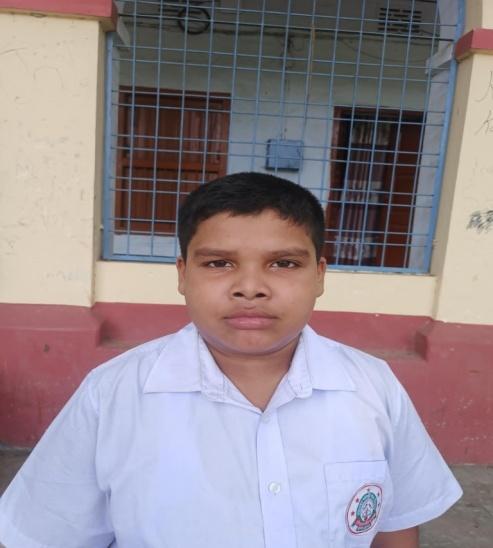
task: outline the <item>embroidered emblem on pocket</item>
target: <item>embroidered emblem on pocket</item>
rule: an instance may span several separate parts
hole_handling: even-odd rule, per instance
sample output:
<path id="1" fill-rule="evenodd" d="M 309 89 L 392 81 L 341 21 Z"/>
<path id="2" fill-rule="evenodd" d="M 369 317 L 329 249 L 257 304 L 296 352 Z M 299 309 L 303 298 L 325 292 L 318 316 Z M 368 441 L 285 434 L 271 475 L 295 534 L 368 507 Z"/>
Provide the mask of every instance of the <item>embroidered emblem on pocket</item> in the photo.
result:
<path id="1" fill-rule="evenodd" d="M 346 523 L 350 532 L 357 535 L 368 532 L 376 523 L 380 512 L 382 501 L 382 489 L 379 485 L 371 484 L 362 487 L 356 492 L 348 506 L 346 514 Z"/>

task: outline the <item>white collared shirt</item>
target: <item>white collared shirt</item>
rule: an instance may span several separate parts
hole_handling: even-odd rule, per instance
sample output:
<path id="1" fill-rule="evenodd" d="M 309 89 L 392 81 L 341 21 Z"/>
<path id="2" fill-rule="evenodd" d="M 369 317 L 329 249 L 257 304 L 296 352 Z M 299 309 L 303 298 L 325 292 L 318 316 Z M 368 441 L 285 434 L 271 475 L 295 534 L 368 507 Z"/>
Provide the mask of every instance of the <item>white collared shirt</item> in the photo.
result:
<path id="1" fill-rule="evenodd" d="M 376 532 L 409 528 L 440 515 L 460 497 L 461 490 L 430 439 L 405 392 L 385 363 L 364 353 L 322 337 L 306 326 L 290 367 L 264 412 L 252 405 L 221 372 L 192 324 L 175 334 L 147 343 L 118 357 L 92 371 L 44 435 L 0 501 L 0 540 L 9 548 L 97 548 L 110 546 L 123 548 L 283 548 L 369 547 Z"/>

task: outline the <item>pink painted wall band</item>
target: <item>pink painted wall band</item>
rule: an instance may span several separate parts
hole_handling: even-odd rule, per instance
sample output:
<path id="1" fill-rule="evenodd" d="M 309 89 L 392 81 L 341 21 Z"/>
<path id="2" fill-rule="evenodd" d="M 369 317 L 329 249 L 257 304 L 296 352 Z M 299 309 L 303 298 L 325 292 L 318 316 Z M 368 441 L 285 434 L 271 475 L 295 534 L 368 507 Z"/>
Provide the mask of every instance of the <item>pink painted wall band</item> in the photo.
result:
<path id="1" fill-rule="evenodd" d="M 463 35 L 457 42 L 454 53 L 457 60 L 461 61 L 470 55 L 477 52 L 488 53 L 493 54 L 493 29 L 481 28 L 476 28 Z"/>
<path id="2" fill-rule="evenodd" d="M 118 14 L 115 2 L 112 0 L 0 0 L 0 11 L 16 11 L 43 14 L 52 14 L 57 15 L 95 18 L 101 21 L 107 30 L 116 28 Z"/>
<path id="3" fill-rule="evenodd" d="M 144 341 L 175 331 L 189 321 L 186 308 L 180 305 L 97 303 L 91 308 L 60 305 L 0 304 L 0 442 L 21 447 L 32 447 L 90 369 Z M 315 311 L 310 322 L 317 332 L 371 352 L 387 360 L 395 373 L 409 392 L 430 434 L 447 460 L 453 463 L 493 464 L 493 367 L 493 325 L 477 325 L 439 322 L 427 317 Z"/>

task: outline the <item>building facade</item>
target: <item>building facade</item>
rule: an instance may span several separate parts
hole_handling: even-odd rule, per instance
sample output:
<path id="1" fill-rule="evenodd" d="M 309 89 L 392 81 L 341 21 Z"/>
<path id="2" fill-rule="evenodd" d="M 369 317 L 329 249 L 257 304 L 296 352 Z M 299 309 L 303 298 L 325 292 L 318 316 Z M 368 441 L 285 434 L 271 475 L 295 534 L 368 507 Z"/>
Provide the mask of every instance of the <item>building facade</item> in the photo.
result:
<path id="1" fill-rule="evenodd" d="M 307 187 L 319 198 L 327 213 L 325 254 L 329 264 L 326 293 L 319 300 L 311 324 L 320 332 L 386 358 L 410 393 L 433 438 L 451 462 L 493 462 L 493 198 L 491 149 L 493 130 L 493 8 L 488 1 L 312 0 L 128 1 L 0 0 L 0 142 L 0 231 L 0 442 L 31 447 L 86 373 L 97 364 L 131 346 L 176 329 L 187 321 L 173 263 L 179 251 L 175 235 L 177 208 L 183 196 L 199 184 L 223 174 L 253 169 L 278 174 Z"/>

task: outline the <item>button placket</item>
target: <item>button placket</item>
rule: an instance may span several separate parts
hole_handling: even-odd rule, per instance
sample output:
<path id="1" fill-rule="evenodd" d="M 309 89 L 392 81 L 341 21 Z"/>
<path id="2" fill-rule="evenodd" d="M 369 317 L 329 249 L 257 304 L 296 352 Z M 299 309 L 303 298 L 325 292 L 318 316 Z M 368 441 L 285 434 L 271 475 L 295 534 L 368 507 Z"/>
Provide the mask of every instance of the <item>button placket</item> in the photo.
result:
<path id="1" fill-rule="evenodd" d="M 269 421 L 259 420 L 257 435 L 257 457 L 259 488 L 264 527 L 265 548 L 296 548 L 296 535 L 294 525 L 294 518 L 289 486 L 286 463 L 277 411 L 271 411 Z"/>

